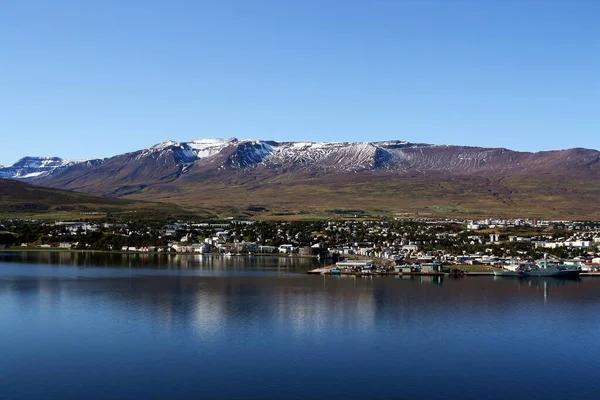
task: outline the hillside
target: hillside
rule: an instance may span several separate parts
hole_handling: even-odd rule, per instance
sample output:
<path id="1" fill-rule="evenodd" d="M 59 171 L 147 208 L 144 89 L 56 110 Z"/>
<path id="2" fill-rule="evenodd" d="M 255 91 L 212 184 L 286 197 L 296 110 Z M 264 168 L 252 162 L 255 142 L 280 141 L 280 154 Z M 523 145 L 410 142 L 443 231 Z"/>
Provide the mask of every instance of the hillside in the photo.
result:
<path id="1" fill-rule="evenodd" d="M 477 215 L 522 216 L 581 219 L 599 219 L 600 215 L 595 203 L 600 193 L 600 151 L 584 149 L 574 149 L 538 152 L 519 152 L 506 149 L 432 145 L 397 141 L 358 143 L 277 142 L 273 141 L 202 139 L 189 142 L 164 142 L 147 149 L 119 155 L 97 162 L 81 163 L 27 180 L 36 184 L 106 196 L 169 202 L 191 207 L 207 207 L 217 211 L 259 209 L 263 208 L 278 213 L 320 213 L 339 208 L 378 210 L 387 213 L 431 212 L 438 215 Z"/>
<path id="2" fill-rule="evenodd" d="M 6 217 L 36 216 L 41 217 L 45 215 L 50 217 L 58 215 L 63 216 L 77 216 L 81 217 L 82 213 L 96 213 L 117 215 L 135 213 L 141 216 L 165 216 L 173 214 L 183 214 L 188 211 L 171 204 L 103 197 L 82 193 L 37 186 L 13 180 L 0 179 L 0 214 Z"/>

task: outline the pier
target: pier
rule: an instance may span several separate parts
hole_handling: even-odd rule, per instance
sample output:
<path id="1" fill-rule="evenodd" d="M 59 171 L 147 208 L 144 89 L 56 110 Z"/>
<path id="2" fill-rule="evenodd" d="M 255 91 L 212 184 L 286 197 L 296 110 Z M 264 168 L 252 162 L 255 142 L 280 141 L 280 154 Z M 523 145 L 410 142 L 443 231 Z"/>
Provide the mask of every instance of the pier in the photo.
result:
<path id="1" fill-rule="evenodd" d="M 331 266 L 321 267 L 308 271 L 307 274 L 312 275 L 378 275 L 385 276 L 390 275 L 399 276 L 403 275 L 408 276 L 436 276 L 453 275 L 446 272 L 407 272 L 385 271 L 371 271 L 367 272 L 363 271 L 343 271 L 332 273 L 332 270 L 339 268 L 335 265 L 329 265 Z M 494 276 L 494 271 L 464 271 L 464 274 L 459 276 Z M 600 272 L 582 272 L 578 275 L 581 277 L 600 277 Z"/>

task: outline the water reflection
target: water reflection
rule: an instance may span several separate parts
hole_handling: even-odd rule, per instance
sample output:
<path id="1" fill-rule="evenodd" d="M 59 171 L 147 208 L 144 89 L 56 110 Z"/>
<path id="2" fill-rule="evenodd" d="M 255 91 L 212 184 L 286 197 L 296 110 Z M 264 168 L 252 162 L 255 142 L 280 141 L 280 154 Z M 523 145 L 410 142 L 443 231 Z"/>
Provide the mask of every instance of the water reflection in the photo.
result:
<path id="1" fill-rule="evenodd" d="M 600 281 L 574 281 L 553 279 L 511 280 L 496 281 L 485 277 L 450 281 L 444 286 L 444 277 L 377 277 L 373 278 L 305 276 L 301 275 L 294 279 L 284 279 L 273 276 L 228 276 L 221 278 L 214 276 L 131 275 L 127 277 L 98 275 L 90 278 L 66 279 L 57 270 L 54 276 L 15 276 L 9 273 L 0 276 L 0 296 L 13 302 L 19 312 L 40 312 L 52 307 L 58 310 L 69 302 L 81 300 L 91 301 L 120 310 L 124 309 L 162 326 L 168 330 L 190 329 L 202 335 L 227 335 L 228 332 L 256 328 L 259 320 L 261 324 L 269 323 L 272 329 L 285 331 L 298 335 L 318 335 L 333 331 L 342 331 L 351 327 L 366 332 L 376 330 L 378 324 L 419 319 L 415 315 L 425 312 L 433 318 L 460 310 L 463 314 L 467 310 L 474 315 L 491 314 L 495 316 L 514 313 L 520 303 L 541 301 L 545 304 L 555 300 L 564 307 L 572 303 L 579 304 L 582 298 L 595 302 L 600 301 Z"/>
<path id="2" fill-rule="evenodd" d="M 278 269 L 304 268 L 303 260 L 269 258 L 245 268 L 267 271 L 262 274 L 244 274 L 237 259 L 224 261 L 215 258 L 177 257 L 148 261 L 136 257 L 88 256 L 85 269 L 60 253 L 33 256 L 36 260 L 53 260 L 55 264 L 34 263 L 29 255 L 16 262 L 0 262 L 0 389 L 3 399 L 69 398 L 116 398 L 225 398 L 277 399 L 282 398 L 461 398 L 465 399 L 536 398 L 555 399 L 572 397 L 586 398 L 587 390 L 597 389 L 591 381 L 577 378 L 600 366 L 600 351 L 590 344 L 599 340 L 600 280 L 588 279 L 573 281 L 552 279 L 498 280 L 487 277 L 448 279 L 441 277 L 401 277 L 309 276 L 301 273 L 279 274 Z M 563 387 L 545 377 L 559 375 L 568 369 L 570 384 Z M 146 268 L 116 268 L 119 258 Z M 206 268 L 214 273 L 192 275 L 187 271 Z M 161 268 L 149 269 L 153 262 Z"/>
<path id="3" fill-rule="evenodd" d="M 278 256 L 228 256 L 161 253 L 118 253 L 96 252 L 38 251 L 13 251 L 9 252 L 0 252 L 0 262 L 27 263 L 50 265 L 85 267 L 143 268 L 174 269 L 228 269 L 239 270 L 252 268 L 271 269 L 277 269 L 291 271 L 297 270 L 302 272 L 320 265 L 316 259 Z"/>

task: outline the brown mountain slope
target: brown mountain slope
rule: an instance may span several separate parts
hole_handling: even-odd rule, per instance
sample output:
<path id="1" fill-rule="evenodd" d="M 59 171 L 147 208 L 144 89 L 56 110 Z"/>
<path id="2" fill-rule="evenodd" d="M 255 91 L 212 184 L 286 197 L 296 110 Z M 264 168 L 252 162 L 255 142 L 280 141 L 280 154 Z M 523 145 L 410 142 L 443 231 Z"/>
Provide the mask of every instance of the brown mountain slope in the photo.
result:
<path id="1" fill-rule="evenodd" d="M 14 214 L 19 215 L 34 213 L 41 215 L 45 214 L 66 213 L 77 215 L 83 212 L 108 212 L 112 213 L 133 212 L 148 215 L 158 215 L 165 216 L 171 214 L 184 214 L 184 210 L 177 206 L 170 204 L 98 196 L 82 193 L 37 186 L 12 180 L 0 179 L 0 213 L 7 216 Z"/>
<path id="2" fill-rule="evenodd" d="M 526 176 L 515 176 L 494 180 L 478 177 L 455 177 L 446 175 L 386 174 L 357 173 L 338 176 L 334 179 L 286 174 L 266 179 L 256 176 L 222 177 L 221 181 L 215 178 L 198 182 L 178 183 L 176 187 L 169 184 L 154 185 L 128 197 L 132 198 L 174 201 L 182 205 L 210 207 L 216 209 L 244 209 L 250 207 L 264 207 L 276 212 L 321 212 L 338 208 L 349 209 L 382 210 L 392 213 L 432 212 L 437 215 L 528 217 L 570 219 L 600 219 L 600 208 L 597 200 L 600 196 L 600 183 L 556 177 L 532 179 Z"/>

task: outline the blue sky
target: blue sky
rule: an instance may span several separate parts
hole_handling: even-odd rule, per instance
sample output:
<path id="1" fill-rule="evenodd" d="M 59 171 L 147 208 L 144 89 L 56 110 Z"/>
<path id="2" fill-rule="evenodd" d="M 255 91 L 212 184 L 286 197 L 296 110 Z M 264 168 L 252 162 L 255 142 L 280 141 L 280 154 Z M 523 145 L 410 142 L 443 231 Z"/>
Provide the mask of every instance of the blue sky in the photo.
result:
<path id="1" fill-rule="evenodd" d="M 573 147 L 600 148 L 600 1 L 397 1 L 308 0 L 168 1 L 61 1 L 2 0 L 0 6 L 0 164 L 9 164 L 26 155 L 53 155 L 69 158 L 103 157 L 142 148 L 170 139 L 183 141 L 206 137 L 230 137 L 280 140 L 367 141 L 396 139 L 417 142 L 504 147 L 527 151 Z"/>

